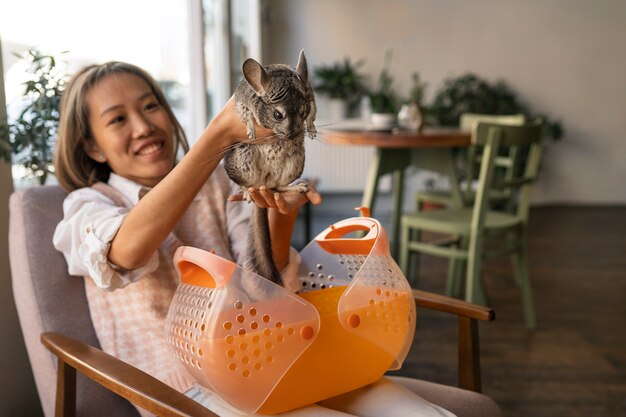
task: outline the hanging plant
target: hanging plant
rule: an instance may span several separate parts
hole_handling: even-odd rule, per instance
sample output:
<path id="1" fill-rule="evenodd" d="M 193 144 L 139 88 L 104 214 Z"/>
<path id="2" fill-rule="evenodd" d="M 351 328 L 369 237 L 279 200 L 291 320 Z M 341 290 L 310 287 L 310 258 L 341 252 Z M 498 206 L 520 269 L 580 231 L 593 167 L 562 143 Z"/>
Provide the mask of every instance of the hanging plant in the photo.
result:
<path id="1" fill-rule="evenodd" d="M 0 158 L 8 162 L 25 167 L 27 175 L 37 178 L 40 184 L 44 184 L 49 174 L 53 174 L 52 157 L 59 121 L 59 110 L 60 98 L 65 86 L 66 76 L 58 71 L 56 57 L 44 54 L 33 48 L 18 56 L 28 63 L 28 80 L 24 83 L 23 108 L 15 120 L 9 123 L 0 124 Z"/>

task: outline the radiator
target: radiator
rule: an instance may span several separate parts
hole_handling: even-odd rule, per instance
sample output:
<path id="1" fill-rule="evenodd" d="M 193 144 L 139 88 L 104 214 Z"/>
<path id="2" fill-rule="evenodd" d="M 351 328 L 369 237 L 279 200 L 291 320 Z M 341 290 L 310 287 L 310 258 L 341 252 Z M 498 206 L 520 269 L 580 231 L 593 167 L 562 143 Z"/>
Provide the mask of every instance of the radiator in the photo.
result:
<path id="1" fill-rule="evenodd" d="M 319 139 L 313 140 L 305 138 L 306 160 L 303 178 L 316 179 L 318 190 L 324 192 L 362 192 L 366 182 L 371 159 L 374 152 L 374 147 L 343 145 L 336 145 L 325 143 Z M 319 136 L 323 138 L 323 133 Z"/>

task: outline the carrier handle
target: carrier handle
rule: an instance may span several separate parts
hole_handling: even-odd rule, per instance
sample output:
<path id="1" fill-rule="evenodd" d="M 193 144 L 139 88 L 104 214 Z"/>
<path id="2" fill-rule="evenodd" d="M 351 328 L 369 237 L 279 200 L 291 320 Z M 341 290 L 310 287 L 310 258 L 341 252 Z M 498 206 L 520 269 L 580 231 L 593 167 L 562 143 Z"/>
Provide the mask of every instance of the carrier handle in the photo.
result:
<path id="1" fill-rule="evenodd" d="M 213 251 L 211 252 L 196 248 L 187 246 L 180 246 L 174 254 L 173 261 L 182 283 L 209 288 L 222 288 L 228 283 L 237 267 L 236 264 L 217 255 Z"/>
<path id="2" fill-rule="evenodd" d="M 316 238 L 316 242 L 326 251 L 335 254 L 353 254 L 368 255 L 373 247 L 380 234 L 380 224 L 375 220 L 368 217 L 358 217 L 344 220 L 332 225 L 323 232 Z M 356 231 L 366 232 L 365 236 L 358 238 L 342 238 L 346 235 Z"/>

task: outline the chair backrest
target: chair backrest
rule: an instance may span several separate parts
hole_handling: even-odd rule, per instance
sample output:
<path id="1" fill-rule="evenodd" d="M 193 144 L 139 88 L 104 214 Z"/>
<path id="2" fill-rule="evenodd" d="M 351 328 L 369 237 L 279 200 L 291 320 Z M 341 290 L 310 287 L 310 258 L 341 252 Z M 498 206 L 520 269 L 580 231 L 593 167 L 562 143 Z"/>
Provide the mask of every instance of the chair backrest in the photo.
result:
<path id="1" fill-rule="evenodd" d="M 460 122 L 459 126 L 461 131 L 471 132 L 473 127 L 478 123 L 493 123 L 503 125 L 519 126 L 524 124 L 526 119 L 524 114 L 496 115 L 473 113 L 463 113 L 460 118 Z M 496 171 L 494 174 L 498 177 L 509 178 L 513 176 L 519 165 L 521 156 L 518 152 L 516 148 L 511 148 L 496 155 L 495 163 Z M 478 175 L 477 168 L 480 164 L 482 156 L 475 146 L 468 148 L 466 163 L 466 179 L 467 179 L 465 192 L 471 195 L 472 187 L 472 181 L 476 179 Z M 512 209 L 508 205 L 507 209 Z"/>
<path id="2" fill-rule="evenodd" d="M 9 252 L 13 291 L 21 327 L 45 416 L 54 416 L 56 377 L 56 359 L 40 342 L 40 334 L 47 331 L 58 332 L 97 347 L 99 344 L 93 328 L 86 298 L 83 278 L 68 275 L 65 259 L 52 245 L 52 237 L 56 226 L 63 216 L 62 205 L 66 194 L 58 185 L 23 189 L 16 192 L 10 197 Z M 77 397 L 76 410 L 78 416 L 108 415 L 138 417 L 138 412 L 130 403 L 79 374 L 77 381 Z"/>
<path id="3" fill-rule="evenodd" d="M 488 202 L 488 197 L 492 189 L 506 192 L 512 200 L 516 200 L 516 216 L 523 222 L 527 221 L 530 202 L 531 187 L 537 176 L 541 154 L 541 141 L 543 129 L 541 121 L 534 121 L 520 126 L 516 126 L 488 123 L 475 123 L 472 130 L 472 144 L 482 150 L 478 187 L 474 203 L 474 213 L 473 226 L 481 227 Z M 519 166 L 506 177 L 494 177 L 495 163 L 496 158 L 500 151 L 509 154 L 513 153 L 524 156 L 519 158 Z"/>

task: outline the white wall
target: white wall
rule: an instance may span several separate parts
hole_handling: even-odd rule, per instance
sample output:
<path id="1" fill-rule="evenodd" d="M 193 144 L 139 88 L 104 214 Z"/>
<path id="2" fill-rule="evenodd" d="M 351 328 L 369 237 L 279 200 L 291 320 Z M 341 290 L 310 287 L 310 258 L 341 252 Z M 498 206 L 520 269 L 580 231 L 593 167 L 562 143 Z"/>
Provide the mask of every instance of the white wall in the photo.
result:
<path id="1" fill-rule="evenodd" d="M 411 73 L 417 70 L 428 83 L 427 101 L 441 85 L 443 79 L 470 71 L 491 80 L 504 79 L 518 92 L 521 99 L 537 112 L 545 112 L 563 121 L 566 133 L 561 142 L 547 145 L 540 181 L 535 190 L 535 203 L 553 203 L 626 204 L 626 116 L 626 0 L 531 0 L 527 1 L 465 0 L 268 0 L 269 21 L 264 33 L 270 36 L 265 41 L 265 63 L 292 62 L 300 49 L 305 48 L 310 65 L 330 63 L 348 56 L 354 60 L 366 58 L 365 72 L 376 78 L 382 66 L 385 50 L 393 49 L 392 71 L 398 87 L 408 88 Z"/>

